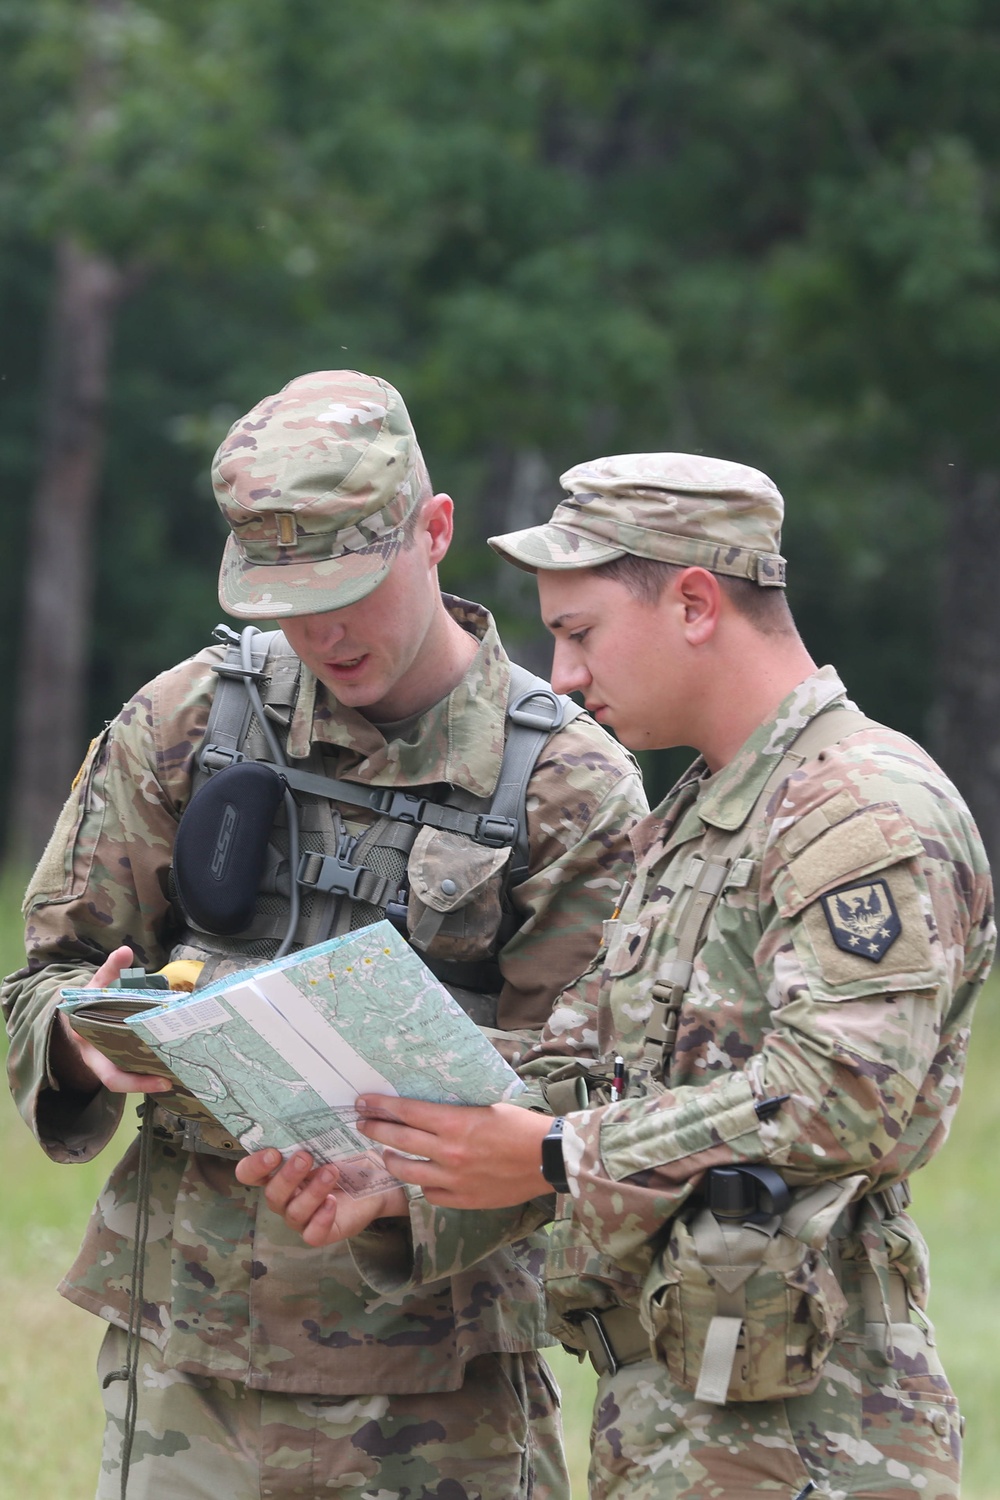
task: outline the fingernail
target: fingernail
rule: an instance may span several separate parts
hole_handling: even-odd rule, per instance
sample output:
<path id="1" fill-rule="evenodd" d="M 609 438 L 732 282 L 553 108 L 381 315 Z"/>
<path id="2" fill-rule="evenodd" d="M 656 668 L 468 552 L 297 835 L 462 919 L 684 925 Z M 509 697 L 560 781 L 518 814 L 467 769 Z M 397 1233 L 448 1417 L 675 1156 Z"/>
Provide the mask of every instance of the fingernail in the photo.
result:
<path id="1" fill-rule="evenodd" d="M 332 1187 L 336 1180 L 336 1173 L 327 1166 L 321 1171 L 319 1180 L 321 1186 L 325 1188 Z"/>
<path id="2" fill-rule="evenodd" d="M 298 1170 L 306 1170 L 309 1166 L 310 1162 L 308 1156 L 301 1153 L 297 1153 L 294 1158 L 293 1165 Z"/>

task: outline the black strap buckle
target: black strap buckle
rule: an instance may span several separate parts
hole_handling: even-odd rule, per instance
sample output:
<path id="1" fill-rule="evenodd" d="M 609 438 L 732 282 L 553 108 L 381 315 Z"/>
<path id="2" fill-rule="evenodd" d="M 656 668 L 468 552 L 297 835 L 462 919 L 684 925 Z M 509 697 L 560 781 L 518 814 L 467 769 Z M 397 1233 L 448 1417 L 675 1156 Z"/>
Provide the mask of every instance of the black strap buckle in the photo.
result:
<path id="1" fill-rule="evenodd" d="M 242 751 L 226 748 L 214 743 L 203 747 L 198 758 L 201 766 L 208 772 L 213 774 L 236 764 L 243 763 L 247 758 Z"/>
<path id="2" fill-rule="evenodd" d="M 314 851 L 307 851 L 301 856 L 296 877 L 299 884 L 307 889 L 357 900 L 360 879 L 367 871 L 367 866 L 350 864 L 350 857 L 357 841 L 346 836 L 340 842 L 336 855 L 321 854 Z"/>
<path id="3" fill-rule="evenodd" d="M 517 837 L 518 825 L 515 819 L 487 814 L 478 816 L 474 839 L 485 846 L 498 849 L 513 845 Z"/>
<path id="4" fill-rule="evenodd" d="M 414 824 L 423 823 L 427 800 L 410 792 L 388 789 L 375 791 L 371 794 L 370 801 L 373 808 L 382 815 L 398 821 Z"/>

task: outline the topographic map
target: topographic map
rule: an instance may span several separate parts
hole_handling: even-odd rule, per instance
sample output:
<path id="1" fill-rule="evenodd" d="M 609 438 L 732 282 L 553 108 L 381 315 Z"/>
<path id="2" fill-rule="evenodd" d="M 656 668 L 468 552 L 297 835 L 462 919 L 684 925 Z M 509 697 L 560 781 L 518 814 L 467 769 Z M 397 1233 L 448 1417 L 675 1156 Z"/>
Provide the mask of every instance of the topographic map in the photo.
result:
<path id="1" fill-rule="evenodd" d="M 318 1160 L 338 1162 L 342 1185 L 359 1196 L 392 1184 L 376 1147 L 355 1131 L 357 1094 L 368 1091 L 440 1102 L 488 1104 L 513 1097 L 524 1087 L 504 1060 L 390 923 L 383 921 L 253 970 L 247 970 L 150 1010 L 148 993 L 134 992 L 148 1007 L 123 1021 L 247 1151 L 270 1145 L 286 1153 L 301 1145 Z M 91 1003 L 100 992 L 65 991 L 67 997 L 88 996 Z M 129 991 L 115 991 L 118 1002 L 127 1000 Z"/>

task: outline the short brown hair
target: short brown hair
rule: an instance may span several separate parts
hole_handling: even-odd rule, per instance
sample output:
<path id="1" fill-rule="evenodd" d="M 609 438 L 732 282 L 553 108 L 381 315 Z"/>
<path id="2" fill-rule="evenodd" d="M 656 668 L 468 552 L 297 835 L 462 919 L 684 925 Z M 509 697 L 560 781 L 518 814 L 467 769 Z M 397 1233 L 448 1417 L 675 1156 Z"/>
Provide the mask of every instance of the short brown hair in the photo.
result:
<path id="1" fill-rule="evenodd" d="M 418 523 L 426 500 L 433 496 L 433 491 L 424 459 L 418 450 L 414 465 L 419 487 L 418 499 L 402 524 L 402 548 L 409 551 L 414 543 Z"/>
<path id="2" fill-rule="evenodd" d="M 783 588 L 763 587 L 749 579 L 714 574 L 724 592 L 738 613 L 749 621 L 762 635 L 792 636 L 797 633 Z M 682 565 L 628 554 L 595 567 L 595 573 L 623 584 L 631 595 L 642 602 L 651 605 L 657 603 L 668 583 L 686 568 Z"/>

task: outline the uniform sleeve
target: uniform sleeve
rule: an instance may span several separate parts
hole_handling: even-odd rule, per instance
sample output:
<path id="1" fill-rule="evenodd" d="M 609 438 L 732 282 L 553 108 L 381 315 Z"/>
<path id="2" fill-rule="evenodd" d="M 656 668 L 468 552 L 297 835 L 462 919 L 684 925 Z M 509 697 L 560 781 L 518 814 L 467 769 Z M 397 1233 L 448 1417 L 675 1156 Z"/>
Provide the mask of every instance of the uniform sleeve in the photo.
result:
<path id="1" fill-rule="evenodd" d="M 923 1164 L 942 1144 L 957 1106 L 973 1003 L 991 962 L 995 938 L 988 867 L 976 830 L 960 798 L 929 763 L 925 782 L 888 774 L 857 758 L 844 762 L 841 779 L 829 768 L 787 786 L 765 848 L 760 890 L 760 935 L 742 996 L 736 963 L 727 973 L 725 942 L 699 956 L 691 1006 L 677 1046 L 697 1052 L 712 1073 L 712 1046 L 729 1055 L 703 1086 L 688 1085 L 567 1117 L 564 1147 L 575 1225 L 595 1246 L 630 1271 L 647 1268 L 652 1237 L 710 1167 L 750 1161 L 768 1161 L 794 1186 L 863 1172 L 873 1188 L 896 1182 Z M 789 1095 L 774 1117 L 758 1120 L 756 1101 Z M 657 967 L 656 932 L 649 940 L 647 967 Z M 758 1041 L 748 1017 L 762 1011 Z M 719 1026 L 719 1009 L 728 1001 L 729 1017 Z"/>
<path id="2" fill-rule="evenodd" d="M 85 986 L 109 952 L 123 943 L 133 947 L 136 964 L 154 970 L 167 960 L 175 922 L 167 882 L 178 818 L 190 794 L 190 760 L 205 727 L 211 682 L 205 654 L 157 678 L 127 703 L 116 720 L 93 742 L 25 896 L 27 965 L 4 981 L 2 998 L 9 1036 L 8 1076 L 19 1110 L 47 1153 L 58 1161 L 87 1160 L 101 1150 L 118 1126 L 125 1100 L 102 1089 L 90 1098 L 61 1089 L 49 1066 L 49 1040 L 62 986 Z"/>
<path id="3" fill-rule="evenodd" d="M 551 1218 L 554 1201 L 551 1193 L 525 1204 L 502 1210 L 480 1211 L 449 1209 L 432 1206 L 418 1188 L 408 1188 L 409 1217 L 379 1221 L 347 1242 L 357 1270 L 369 1286 L 381 1295 L 396 1296 L 452 1278 L 476 1265 L 497 1250 L 532 1234 Z"/>
<path id="4" fill-rule="evenodd" d="M 499 955 L 504 984 L 498 1003 L 498 1027 L 537 1032 L 545 1025 L 557 997 L 588 969 L 600 947 L 604 922 L 611 914 L 634 859 L 627 832 L 647 810 L 640 774 L 633 759 L 590 719 L 582 716 L 551 738 L 529 781 L 527 803 L 530 855 L 529 874 L 512 895 L 522 923 Z"/>

